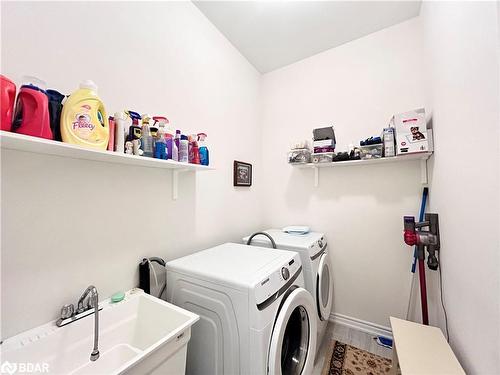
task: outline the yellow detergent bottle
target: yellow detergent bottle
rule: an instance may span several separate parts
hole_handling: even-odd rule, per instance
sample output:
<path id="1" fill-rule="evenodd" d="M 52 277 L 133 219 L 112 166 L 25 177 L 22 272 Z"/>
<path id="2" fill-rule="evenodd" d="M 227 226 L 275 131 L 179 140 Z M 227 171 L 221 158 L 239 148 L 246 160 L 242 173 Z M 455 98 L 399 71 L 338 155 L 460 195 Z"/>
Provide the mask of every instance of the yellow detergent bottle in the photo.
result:
<path id="1" fill-rule="evenodd" d="M 97 94 L 97 87 L 95 83 L 89 80 L 81 82 L 79 89 L 72 94 L 66 101 L 63 106 L 60 125 L 62 138 L 64 142 L 80 145 L 84 147 L 107 150 L 109 138 L 109 123 L 104 106 Z"/>

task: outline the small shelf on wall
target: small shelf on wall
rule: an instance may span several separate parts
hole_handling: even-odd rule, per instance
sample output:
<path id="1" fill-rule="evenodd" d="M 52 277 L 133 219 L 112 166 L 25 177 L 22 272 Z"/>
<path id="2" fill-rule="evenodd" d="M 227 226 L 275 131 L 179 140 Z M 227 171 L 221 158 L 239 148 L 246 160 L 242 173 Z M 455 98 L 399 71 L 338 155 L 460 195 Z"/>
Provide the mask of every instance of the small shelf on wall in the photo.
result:
<path id="1" fill-rule="evenodd" d="M 428 183 L 427 170 L 427 160 L 432 156 L 432 152 L 424 152 L 418 153 L 375 159 L 361 160 L 353 160 L 336 162 L 322 163 L 290 164 L 294 167 L 302 169 L 314 169 L 314 186 L 318 188 L 319 182 L 319 170 L 325 168 L 333 168 L 366 165 L 385 164 L 409 161 L 414 160 L 420 160 L 421 178 L 421 183 L 425 185 Z"/>
<path id="2" fill-rule="evenodd" d="M 172 170 L 172 199 L 177 199 L 178 195 L 178 177 L 180 173 L 191 172 L 209 171 L 215 169 L 208 166 L 172 161 L 119 153 L 111 151 L 90 149 L 71 144 L 4 131 L 0 131 L 0 147 L 3 149 L 14 150 L 56 156 L 65 158 L 86 160 L 116 164 L 128 165 L 149 168 L 156 168 Z"/>

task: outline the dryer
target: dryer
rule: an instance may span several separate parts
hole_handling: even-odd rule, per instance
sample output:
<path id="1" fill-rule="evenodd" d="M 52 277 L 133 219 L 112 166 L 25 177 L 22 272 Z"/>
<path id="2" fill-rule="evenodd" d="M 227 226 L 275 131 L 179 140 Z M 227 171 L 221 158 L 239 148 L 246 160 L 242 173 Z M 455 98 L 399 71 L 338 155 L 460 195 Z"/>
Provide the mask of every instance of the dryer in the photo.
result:
<path id="1" fill-rule="evenodd" d="M 192 333 L 188 348 L 186 374 L 191 375 L 239 374 L 310 375 L 314 365 L 317 326 L 315 302 L 304 286 L 303 270 L 299 254 L 294 252 L 247 246 L 241 244 L 227 243 L 167 263 L 167 300 L 199 315 L 200 319 L 192 328 Z"/>
<path id="2" fill-rule="evenodd" d="M 325 333 L 329 318 L 332 310 L 333 298 L 333 278 L 331 262 L 328 253 L 328 248 L 326 239 L 323 233 L 313 232 L 309 232 L 305 234 L 289 234 L 280 229 L 268 229 L 253 237 L 250 244 L 262 247 L 272 247 L 271 237 L 277 249 L 281 249 L 295 251 L 299 253 L 302 262 L 306 289 L 311 293 L 315 300 L 317 324 L 317 351 L 319 352 L 320 346 Z M 246 245 L 251 236 L 243 237 L 243 243 Z"/>

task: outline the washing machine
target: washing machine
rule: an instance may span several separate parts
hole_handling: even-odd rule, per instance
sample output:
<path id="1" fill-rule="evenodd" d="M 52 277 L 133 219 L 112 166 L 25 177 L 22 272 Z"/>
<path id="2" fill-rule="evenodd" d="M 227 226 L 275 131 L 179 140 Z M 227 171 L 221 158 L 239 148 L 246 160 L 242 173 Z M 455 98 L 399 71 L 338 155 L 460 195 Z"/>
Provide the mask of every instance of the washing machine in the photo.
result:
<path id="1" fill-rule="evenodd" d="M 200 315 L 200 320 L 193 326 L 187 356 L 186 374 L 191 375 L 247 375 L 310 375 L 313 369 L 316 346 L 316 312 L 313 298 L 304 287 L 303 269 L 299 255 L 295 252 L 247 246 L 242 244 L 226 243 L 167 263 L 167 301 Z"/>
<path id="2" fill-rule="evenodd" d="M 328 253 L 327 241 L 323 233 L 313 232 L 309 232 L 305 234 L 289 234 L 280 229 L 269 229 L 243 238 L 243 242 L 245 245 L 252 236 L 251 245 L 256 245 L 262 247 L 273 247 L 273 245 L 278 249 L 290 250 L 298 252 L 302 261 L 305 284 L 306 288 L 311 294 L 315 300 L 317 324 L 317 351 L 319 352 L 322 340 L 325 334 L 330 314 L 331 314 L 333 301 L 333 277 L 331 263 Z"/>

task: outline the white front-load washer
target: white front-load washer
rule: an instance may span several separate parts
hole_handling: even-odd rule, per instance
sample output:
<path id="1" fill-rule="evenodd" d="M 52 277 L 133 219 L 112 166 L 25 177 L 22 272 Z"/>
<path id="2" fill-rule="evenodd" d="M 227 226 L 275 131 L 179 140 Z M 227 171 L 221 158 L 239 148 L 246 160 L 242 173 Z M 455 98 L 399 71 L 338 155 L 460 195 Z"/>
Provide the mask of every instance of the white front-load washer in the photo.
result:
<path id="1" fill-rule="evenodd" d="M 242 374 L 263 375 L 310 375 L 313 369 L 316 346 L 316 310 L 313 298 L 305 288 L 300 257 L 296 252 L 246 246 L 241 244 L 227 243 L 167 263 L 167 300 L 199 315 L 200 319 L 192 328 L 192 334 L 188 347 L 186 371 L 188 375 Z"/>
<path id="2" fill-rule="evenodd" d="M 317 337 L 317 351 L 319 352 L 322 340 L 325 334 L 329 318 L 332 310 L 333 298 L 333 278 L 331 262 L 328 253 L 328 248 L 326 239 L 323 233 L 313 232 L 309 232 L 305 234 L 289 234 L 280 229 L 270 229 L 257 233 L 254 237 L 249 236 L 242 238 L 245 245 L 251 237 L 251 245 L 263 247 L 272 247 L 271 237 L 277 249 L 295 251 L 299 253 L 302 261 L 306 289 L 311 293 L 315 300 L 318 332 Z"/>

